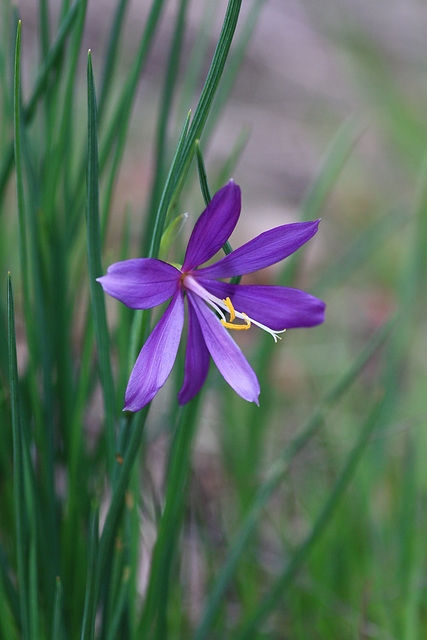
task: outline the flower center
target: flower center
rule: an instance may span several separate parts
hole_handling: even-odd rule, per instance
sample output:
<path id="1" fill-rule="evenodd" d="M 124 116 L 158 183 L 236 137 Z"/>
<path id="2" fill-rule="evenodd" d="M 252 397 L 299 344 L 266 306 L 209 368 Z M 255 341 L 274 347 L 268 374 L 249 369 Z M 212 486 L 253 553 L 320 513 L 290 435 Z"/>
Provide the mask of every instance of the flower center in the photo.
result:
<path id="1" fill-rule="evenodd" d="M 280 333 L 286 332 L 286 329 L 276 331 L 271 329 L 265 325 L 255 320 L 245 313 L 236 310 L 233 305 L 229 297 L 225 299 L 220 299 L 207 291 L 192 275 L 186 274 L 183 278 L 183 283 L 184 287 L 200 297 L 212 307 L 220 316 L 222 325 L 229 329 L 238 330 L 248 330 L 252 323 L 272 335 L 275 342 L 281 339 Z M 245 324 L 233 324 L 235 317 L 244 320 Z M 230 320 L 228 323 L 222 310 L 230 313 Z"/>

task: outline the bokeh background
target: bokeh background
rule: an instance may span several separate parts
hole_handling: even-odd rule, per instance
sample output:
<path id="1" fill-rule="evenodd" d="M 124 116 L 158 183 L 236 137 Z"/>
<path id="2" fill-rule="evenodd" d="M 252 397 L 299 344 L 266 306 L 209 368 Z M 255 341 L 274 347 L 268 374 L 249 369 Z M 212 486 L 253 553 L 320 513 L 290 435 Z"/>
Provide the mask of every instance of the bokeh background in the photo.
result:
<path id="1" fill-rule="evenodd" d="M 194 454 L 181 560 L 181 576 L 189 627 L 198 623 L 211 582 L 260 484 L 265 479 L 279 452 L 294 438 L 322 398 L 348 368 L 378 328 L 398 312 L 401 336 L 388 351 L 371 359 L 344 400 L 323 416 L 323 426 L 293 463 L 291 472 L 267 505 L 226 601 L 221 634 L 240 623 L 286 564 L 328 496 L 365 419 L 367 408 L 387 386 L 387 372 L 399 361 L 391 389 L 395 399 L 369 443 L 352 482 L 313 551 L 259 638 L 353 638 L 416 639 L 427 634 L 425 533 L 426 529 L 426 369 L 427 339 L 425 313 L 425 160 L 427 133 L 427 6 L 419 0 L 269 0 L 260 3 L 256 24 L 213 135 L 201 143 L 210 184 L 217 186 L 225 162 L 241 142 L 241 153 L 230 174 L 242 188 L 244 210 L 231 242 L 234 248 L 272 226 L 299 220 L 323 166 L 335 157 L 338 162 L 320 212 L 322 220 L 317 236 L 303 250 L 291 283 L 326 300 L 326 324 L 313 329 L 289 331 L 269 359 L 258 414 L 227 392 L 213 371 L 204 401 Z M 130 256 L 139 257 L 143 241 L 140 230 L 152 181 L 156 123 L 177 3 L 169 1 L 139 84 L 124 156 L 114 194 L 104 266 L 118 259 L 125 213 L 131 213 Z M 141 467 L 141 486 L 150 487 L 150 496 L 140 499 L 145 521 L 138 582 L 142 597 L 148 576 L 170 438 L 169 405 L 179 383 L 179 372 L 154 400 L 148 421 Z M 227 2 L 189 2 L 179 77 L 184 79 L 198 31 L 205 28 L 205 63 L 191 105 L 174 98 L 172 121 L 168 129 L 169 155 L 188 108 L 194 108 L 214 49 Z M 96 83 L 100 83 L 104 45 L 116 4 L 113 0 L 89 0 L 75 104 L 83 128 L 75 133 L 84 141 L 86 112 L 86 50 L 92 49 Z M 120 56 L 113 72 L 118 91 L 133 61 L 150 3 L 144 0 L 130 3 Z M 23 22 L 23 89 L 26 96 L 37 69 L 38 9 L 36 1 L 21 0 L 17 3 Z M 196 178 L 185 190 L 178 206 L 190 216 L 169 256 L 176 261 L 196 217 L 204 208 Z M 85 426 L 90 443 L 99 437 L 101 392 L 96 388 Z M 246 334 L 237 338 L 256 369 L 267 343 Z M 284 276 L 278 267 L 248 277 L 245 282 L 272 283 Z M 116 301 L 107 301 L 112 332 L 120 319 Z M 409 309 L 410 269 L 417 275 L 415 299 Z M 252 3 L 243 2 L 240 24 L 250 15 Z M 25 340 L 20 330 L 20 362 L 25 365 Z M 2 263 L 18 263 L 13 251 Z M 53 23 L 60 8 L 51 2 Z M 410 317 L 402 330 L 406 303 Z M 80 322 L 73 340 L 79 345 Z M 10 203 L 15 194 L 10 184 Z"/>

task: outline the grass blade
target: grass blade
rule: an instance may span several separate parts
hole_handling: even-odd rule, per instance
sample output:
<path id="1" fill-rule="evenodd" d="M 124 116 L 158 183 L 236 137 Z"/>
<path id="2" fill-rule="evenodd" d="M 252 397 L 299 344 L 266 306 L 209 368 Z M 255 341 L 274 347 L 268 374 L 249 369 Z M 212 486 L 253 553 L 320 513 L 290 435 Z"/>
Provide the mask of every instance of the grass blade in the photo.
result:
<path id="1" fill-rule="evenodd" d="M 8 279 L 8 338 L 9 360 L 9 379 L 12 415 L 14 470 L 14 494 L 17 555 L 20 623 L 24 640 L 30 640 L 29 589 L 27 571 L 27 552 L 28 546 L 25 504 L 23 444 L 20 409 L 18 369 L 17 365 L 16 342 L 14 308 L 12 284 L 10 273 Z"/>
<path id="2" fill-rule="evenodd" d="M 81 636 L 81 640 L 93 640 L 95 636 L 96 596 L 96 569 L 98 557 L 98 508 L 94 508 L 92 512 L 89 531 L 87 579 L 84 610 Z"/>
<path id="3" fill-rule="evenodd" d="M 61 631 L 61 619 L 62 595 L 62 586 L 61 579 L 57 576 L 56 585 L 55 598 L 54 605 L 54 609 L 52 625 L 52 640 L 60 640 L 62 636 Z"/>
<path id="4" fill-rule="evenodd" d="M 99 215 L 97 127 L 96 100 L 91 55 L 89 51 L 87 69 L 88 79 L 88 153 L 87 186 L 88 191 L 87 208 L 87 251 L 91 298 L 96 340 L 98 349 L 98 355 L 101 383 L 103 388 L 106 426 L 108 469 L 112 473 L 115 461 L 115 437 L 114 416 L 115 412 L 114 387 L 109 352 L 109 339 L 103 290 L 95 279 L 103 274 L 101 258 L 101 244 Z"/>
<path id="5" fill-rule="evenodd" d="M 184 34 L 185 21 L 187 10 L 188 0 L 181 0 L 179 10 L 177 15 L 174 33 L 168 58 L 169 62 L 166 73 L 159 113 L 155 145 L 154 179 L 152 184 L 144 242 L 143 255 L 148 251 L 152 235 L 152 229 L 154 225 L 156 213 L 161 195 L 161 185 L 163 184 L 165 171 L 167 150 L 166 139 L 167 129 L 170 118 L 172 104 L 178 73 Z"/>

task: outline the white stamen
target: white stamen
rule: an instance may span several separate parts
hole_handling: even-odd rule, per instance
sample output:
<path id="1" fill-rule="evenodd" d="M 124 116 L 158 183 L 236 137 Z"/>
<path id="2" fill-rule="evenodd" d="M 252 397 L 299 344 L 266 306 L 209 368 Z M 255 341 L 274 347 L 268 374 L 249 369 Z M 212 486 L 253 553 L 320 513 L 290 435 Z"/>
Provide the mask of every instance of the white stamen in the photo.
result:
<path id="1" fill-rule="evenodd" d="M 191 291 L 203 299 L 215 309 L 224 321 L 226 320 L 224 314 L 221 309 L 230 314 L 230 310 L 225 301 L 220 299 L 209 292 L 191 275 L 186 275 L 184 279 L 184 286 Z M 255 320 L 245 313 L 240 312 L 234 309 L 236 318 L 240 318 L 246 322 L 248 320 L 271 335 L 276 343 L 282 337 L 277 334 L 284 333 L 287 329 L 276 331 Z"/>

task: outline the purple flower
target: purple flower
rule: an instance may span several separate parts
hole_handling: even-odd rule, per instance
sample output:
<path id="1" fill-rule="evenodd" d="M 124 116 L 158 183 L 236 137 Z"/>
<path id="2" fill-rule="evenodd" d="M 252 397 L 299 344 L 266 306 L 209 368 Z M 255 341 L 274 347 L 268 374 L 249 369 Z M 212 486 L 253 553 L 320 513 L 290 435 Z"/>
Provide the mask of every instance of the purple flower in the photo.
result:
<path id="1" fill-rule="evenodd" d="M 319 221 L 283 225 L 263 233 L 211 265 L 199 268 L 216 254 L 229 238 L 237 223 L 241 207 L 241 189 L 231 180 L 215 196 L 196 222 L 187 247 L 183 265 L 179 268 L 158 259 L 145 258 L 122 261 L 109 266 L 106 275 L 98 279 L 105 292 L 134 309 L 149 309 L 171 299 L 169 305 L 142 348 L 131 374 L 126 391 L 124 410 L 137 411 L 149 403 L 167 380 L 176 357 L 184 322 L 184 293 L 188 303 L 188 332 L 183 385 L 178 395 L 178 401 L 182 405 L 188 402 L 199 392 L 207 377 L 210 355 L 227 383 L 244 399 L 258 404 L 260 389 L 258 379 L 240 349 L 226 329 L 245 330 L 255 325 L 270 333 L 276 342 L 279 334 L 289 328 L 314 326 L 323 322 L 325 305 L 322 301 L 300 290 L 281 286 L 235 285 L 220 280 L 250 273 L 278 262 L 292 254 L 316 233 Z"/>

